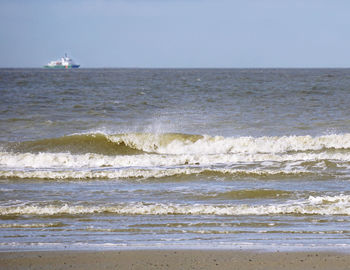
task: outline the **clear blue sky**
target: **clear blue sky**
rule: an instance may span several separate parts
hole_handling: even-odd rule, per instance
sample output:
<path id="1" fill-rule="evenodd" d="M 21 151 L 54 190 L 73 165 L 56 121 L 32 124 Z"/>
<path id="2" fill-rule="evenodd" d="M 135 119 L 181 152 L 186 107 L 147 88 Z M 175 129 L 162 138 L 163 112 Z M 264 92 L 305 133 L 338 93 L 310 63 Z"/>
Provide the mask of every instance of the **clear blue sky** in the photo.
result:
<path id="1" fill-rule="evenodd" d="M 0 67 L 39 67 L 62 56 L 66 52 L 84 67 L 255 67 L 350 67 L 350 0 L 154 0 L 0 0 Z"/>

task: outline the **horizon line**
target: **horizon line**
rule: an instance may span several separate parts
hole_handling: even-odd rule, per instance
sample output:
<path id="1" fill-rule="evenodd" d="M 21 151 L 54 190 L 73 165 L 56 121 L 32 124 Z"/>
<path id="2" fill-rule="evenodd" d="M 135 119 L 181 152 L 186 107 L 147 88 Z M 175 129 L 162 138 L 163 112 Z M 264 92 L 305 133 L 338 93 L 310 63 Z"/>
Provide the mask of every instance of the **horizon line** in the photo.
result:
<path id="1" fill-rule="evenodd" d="M 260 66 L 254 67 L 171 67 L 173 66 L 165 67 L 121 67 L 105 66 L 107 67 L 100 66 L 92 67 L 94 66 L 89 66 L 87 67 L 80 67 L 75 69 L 75 70 L 84 69 L 350 69 L 350 65 L 349 67 L 326 66 L 302 67 L 304 66 L 278 67 L 273 67 L 275 66 L 267 67 L 269 66 L 263 67 L 258 67 Z M 0 69 L 48 69 L 43 66 L 37 67 L 1 67 L 0 65 Z M 60 69 L 52 69 L 55 70 L 62 70 Z"/>

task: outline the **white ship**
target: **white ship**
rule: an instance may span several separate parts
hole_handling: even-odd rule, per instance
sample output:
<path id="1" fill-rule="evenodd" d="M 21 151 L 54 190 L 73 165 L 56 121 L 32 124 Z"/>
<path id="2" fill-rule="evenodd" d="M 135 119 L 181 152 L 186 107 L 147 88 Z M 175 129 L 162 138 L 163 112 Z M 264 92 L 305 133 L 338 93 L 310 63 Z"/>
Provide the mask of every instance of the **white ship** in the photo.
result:
<path id="1" fill-rule="evenodd" d="M 78 68 L 81 66 L 77 64 L 70 58 L 66 56 L 68 55 L 66 53 L 65 56 L 58 60 L 49 62 L 48 64 L 43 67 L 48 68 L 66 68 L 64 69 L 73 68 Z"/>

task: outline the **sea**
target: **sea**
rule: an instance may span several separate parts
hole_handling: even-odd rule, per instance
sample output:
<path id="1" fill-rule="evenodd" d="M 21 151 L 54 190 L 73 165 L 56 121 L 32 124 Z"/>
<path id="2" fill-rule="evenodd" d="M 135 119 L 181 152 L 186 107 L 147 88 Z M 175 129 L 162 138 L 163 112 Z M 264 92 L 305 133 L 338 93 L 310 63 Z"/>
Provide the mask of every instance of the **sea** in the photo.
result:
<path id="1" fill-rule="evenodd" d="M 350 69 L 87 69 L 61 70 L 33 69 L 0 69 L 0 251 L 41 250 L 178 249 L 229 249 L 286 250 L 305 249 L 350 250 Z"/>

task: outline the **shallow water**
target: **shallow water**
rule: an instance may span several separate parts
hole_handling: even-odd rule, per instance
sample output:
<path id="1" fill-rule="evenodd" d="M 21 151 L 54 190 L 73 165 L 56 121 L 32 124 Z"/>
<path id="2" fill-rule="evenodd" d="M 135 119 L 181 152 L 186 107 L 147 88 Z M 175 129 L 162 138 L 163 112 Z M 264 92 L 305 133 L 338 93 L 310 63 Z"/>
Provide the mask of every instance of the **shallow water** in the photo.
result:
<path id="1" fill-rule="evenodd" d="M 72 70 L 0 69 L 0 249 L 63 249 L 67 247 L 81 249 L 93 249 L 161 247 L 232 248 L 337 248 L 350 249 L 350 188 L 348 184 L 350 177 L 350 70 L 346 69 L 159 69 L 86 69 Z"/>

